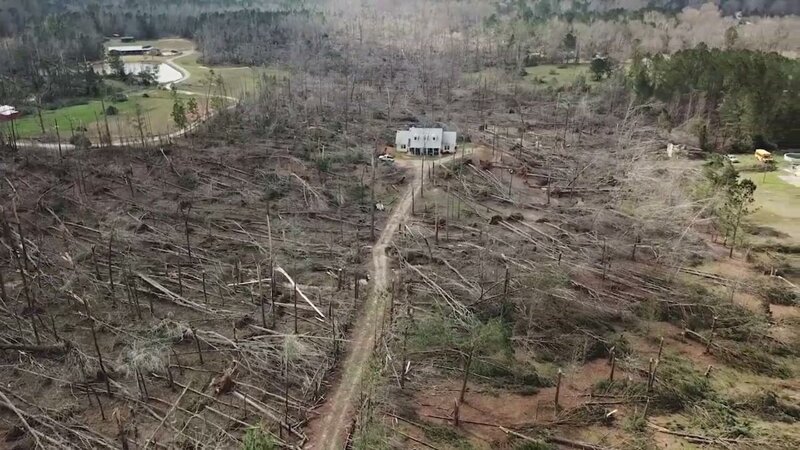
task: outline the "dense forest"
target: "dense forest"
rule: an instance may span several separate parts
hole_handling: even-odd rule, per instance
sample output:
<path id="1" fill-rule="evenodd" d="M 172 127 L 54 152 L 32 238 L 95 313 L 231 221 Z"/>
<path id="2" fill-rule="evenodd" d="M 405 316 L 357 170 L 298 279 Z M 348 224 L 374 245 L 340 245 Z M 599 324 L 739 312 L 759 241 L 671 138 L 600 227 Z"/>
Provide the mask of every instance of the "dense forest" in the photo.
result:
<path id="1" fill-rule="evenodd" d="M 11 36 L 22 32 L 32 24 L 52 15 L 62 15 L 73 18 L 83 17 L 91 20 L 91 29 L 103 34 L 118 33 L 136 35 L 142 37 L 155 37 L 157 33 L 183 34 L 190 31 L 191 19 L 203 13 L 252 9 L 272 10 L 290 8 L 292 3 L 300 4 L 300 2 L 287 2 L 260 0 L 191 0 L 165 1 L 146 0 L 133 2 L 122 0 L 4 0 L 0 5 L 0 36 Z"/>
<path id="2" fill-rule="evenodd" d="M 678 11 L 688 7 L 696 8 L 710 2 L 707 0 L 582 0 L 573 1 L 563 0 L 559 2 L 554 1 L 553 3 L 560 3 L 562 7 L 585 8 L 590 11 L 636 10 L 649 9 L 660 9 L 666 11 Z M 790 0 L 716 0 L 712 2 L 727 14 L 732 14 L 740 11 L 747 14 L 779 15 L 800 13 L 800 3 Z"/>
<path id="3" fill-rule="evenodd" d="M 676 126 L 687 116 L 701 119 L 695 128 L 703 148 L 714 149 L 748 151 L 754 147 L 771 147 L 773 143 L 786 147 L 800 145 L 800 128 L 795 120 L 800 114 L 800 62 L 772 53 L 755 52 L 748 50 L 720 50 L 701 45 L 694 49 L 683 50 L 667 57 L 660 54 L 650 57 L 640 55 L 635 58 L 630 69 L 630 76 L 634 90 L 643 99 L 656 98 L 668 105 L 663 118 Z"/>
<path id="4" fill-rule="evenodd" d="M 105 0 L 81 1 L 46 0 L 6 1 L 0 9 L 0 35 L 8 36 L 0 50 L 0 90 L 6 102 L 20 103 L 35 97 L 39 103 L 58 104 L 60 99 L 96 95 L 104 89 L 88 74 L 87 62 L 103 59 L 103 40 L 112 34 L 131 35 L 143 40 L 176 35 L 194 40 L 205 64 L 235 64 L 257 66 L 284 60 L 302 66 L 304 70 L 338 70 L 348 63 L 343 50 L 349 38 L 392 48 L 393 53 L 404 47 L 419 48 L 420 56 L 440 54 L 425 64 L 473 72 L 498 67 L 518 76 L 524 67 L 539 62 L 555 63 L 586 62 L 599 53 L 618 61 L 629 60 L 637 54 L 670 54 L 703 45 L 709 48 L 790 52 L 800 48 L 800 30 L 796 17 L 734 16 L 739 10 L 747 14 L 792 14 L 799 7 L 797 2 L 776 1 L 716 2 L 664 0 L 569 0 L 504 0 L 493 3 L 469 0 L 452 3 L 419 1 L 377 2 L 370 6 L 369 18 L 381 32 L 364 32 L 364 18 L 352 16 L 350 12 L 360 10 L 352 0 L 305 1 L 285 0 L 186 0 L 175 2 Z M 362 55 L 361 64 L 372 67 L 371 55 Z M 440 26 L 451 21 L 460 24 L 458 28 Z M 344 40 L 328 39 L 333 35 L 346 36 Z M 446 73 L 438 69 L 432 79 Z M 313 63 L 311 55 L 322 56 Z"/>
<path id="5" fill-rule="evenodd" d="M 0 95 L 4 102 L 19 103 L 34 96 L 38 103 L 53 105 L 64 99 L 92 97 L 103 90 L 99 77 L 94 75 L 88 63 L 104 59 L 103 43 L 104 37 L 113 34 L 130 34 L 142 39 L 170 36 L 180 36 L 195 39 L 207 63 L 263 64 L 275 60 L 276 51 L 286 47 L 295 35 L 287 29 L 289 16 L 298 16 L 301 22 L 308 22 L 308 13 L 304 11 L 265 11 L 253 9 L 206 12 L 195 15 L 183 12 L 172 15 L 167 7 L 163 12 L 150 14 L 140 13 L 110 13 L 104 16 L 94 8 L 85 13 L 75 12 L 48 15 L 40 22 L 32 21 L 0 47 Z"/>
<path id="6" fill-rule="evenodd" d="M 132 2 L 121 0 L 4 0 L 0 6 L 0 36 L 13 36 L 25 30 L 32 24 L 54 14 L 67 16 L 73 19 L 86 18 L 91 21 L 91 27 L 82 30 L 92 29 L 102 34 L 120 33 L 150 38 L 165 34 L 191 35 L 196 28 L 195 18 L 205 13 L 235 11 L 245 9 L 272 11 L 298 9 L 309 9 L 325 10 L 328 2 L 316 0 L 183 0 L 166 2 L 151 0 Z M 545 20 L 555 17 L 586 22 L 623 16 L 640 18 L 646 11 L 657 11 L 675 14 L 687 8 L 697 9 L 712 2 L 724 15 L 743 14 L 780 16 L 800 13 L 800 3 L 792 0 L 717 0 L 713 2 L 706 0 L 498 0 L 489 4 L 499 13 L 513 11 L 528 20 Z M 394 5 L 401 8 L 405 5 Z"/>

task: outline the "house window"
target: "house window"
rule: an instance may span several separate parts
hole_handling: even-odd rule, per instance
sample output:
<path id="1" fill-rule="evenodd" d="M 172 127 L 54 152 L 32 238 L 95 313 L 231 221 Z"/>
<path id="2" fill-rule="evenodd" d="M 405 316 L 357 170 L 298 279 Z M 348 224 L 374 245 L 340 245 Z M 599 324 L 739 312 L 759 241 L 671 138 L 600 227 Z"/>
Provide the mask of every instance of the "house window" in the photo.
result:
<path id="1" fill-rule="evenodd" d="M 450 146 L 449 145 L 445 145 L 444 149 L 446 150 L 450 150 Z"/>
<path id="2" fill-rule="evenodd" d="M 432 138 L 434 142 L 436 140 L 436 136 L 434 136 Z"/>
<path id="3" fill-rule="evenodd" d="M 418 136 L 414 136 L 414 140 L 418 140 L 419 137 Z"/>
<path id="4" fill-rule="evenodd" d="M 403 144 L 399 147 L 402 149 L 406 149 L 406 146 L 407 145 Z"/>

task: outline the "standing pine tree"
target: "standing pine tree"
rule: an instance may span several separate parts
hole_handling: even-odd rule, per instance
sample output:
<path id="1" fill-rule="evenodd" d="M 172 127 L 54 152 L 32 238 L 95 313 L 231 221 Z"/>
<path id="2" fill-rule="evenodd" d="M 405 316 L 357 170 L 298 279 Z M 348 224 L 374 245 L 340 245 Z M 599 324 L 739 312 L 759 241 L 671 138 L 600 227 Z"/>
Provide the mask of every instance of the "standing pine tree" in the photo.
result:
<path id="1" fill-rule="evenodd" d="M 121 79 L 126 79 L 126 74 L 124 64 L 119 54 L 115 52 L 110 52 L 107 58 L 107 63 L 111 71 L 111 76 Z"/>
<path id="2" fill-rule="evenodd" d="M 597 55 L 592 60 L 590 65 L 590 69 L 593 75 L 593 79 L 596 81 L 599 81 L 611 74 L 613 67 L 613 61 L 608 57 L 601 56 Z"/>
<path id="3" fill-rule="evenodd" d="M 177 127 L 179 131 L 183 131 L 185 134 L 188 123 L 186 106 L 183 101 L 183 100 L 178 94 L 177 90 L 173 84 L 172 94 L 174 103 L 171 115 L 173 120 Z"/>
<path id="4" fill-rule="evenodd" d="M 754 193 L 756 189 L 755 183 L 749 179 L 742 179 L 730 184 L 727 191 L 727 197 L 723 209 L 722 220 L 730 238 L 730 250 L 729 257 L 733 258 L 733 253 L 737 243 L 737 238 L 742 218 L 753 212 L 748 206 L 754 202 Z"/>

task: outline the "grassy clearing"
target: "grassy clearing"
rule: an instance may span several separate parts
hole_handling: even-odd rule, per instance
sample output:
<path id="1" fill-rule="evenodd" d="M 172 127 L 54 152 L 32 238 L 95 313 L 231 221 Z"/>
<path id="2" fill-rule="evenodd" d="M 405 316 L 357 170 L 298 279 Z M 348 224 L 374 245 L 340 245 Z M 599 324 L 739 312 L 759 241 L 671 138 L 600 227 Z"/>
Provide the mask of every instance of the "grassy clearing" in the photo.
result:
<path id="1" fill-rule="evenodd" d="M 159 89 L 138 89 L 110 79 L 108 83 L 114 85 L 127 94 L 129 98 L 128 102 L 112 103 L 119 111 L 117 115 L 109 117 L 109 127 L 113 139 L 138 136 L 139 132 L 134 123 L 136 115 L 136 105 L 140 106 L 141 110 L 147 121 L 146 133 L 165 134 L 177 129 L 171 117 L 173 102 L 169 92 Z M 289 72 L 268 68 L 228 67 L 207 67 L 198 62 L 199 54 L 189 54 L 175 58 L 175 64 L 179 65 L 189 72 L 189 79 L 176 85 L 180 90 L 194 93 L 201 108 L 205 109 L 208 76 L 212 70 L 224 80 L 226 96 L 239 97 L 253 91 L 261 76 L 289 77 Z M 100 100 L 91 100 L 84 104 L 71 106 L 42 112 L 46 132 L 42 133 L 38 116 L 34 114 L 26 116 L 15 122 L 19 137 L 25 139 L 46 136 L 55 140 L 55 122 L 58 122 L 62 136 L 66 140 L 70 135 L 70 123 L 74 129 L 87 128 L 90 139 L 95 140 L 97 133 L 96 123 L 98 118 L 104 128 L 103 108 Z M 185 39 L 162 39 L 153 41 L 137 41 L 133 43 L 122 43 L 118 40 L 111 40 L 106 43 L 106 47 L 118 45 L 150 45 L 163 50 L 174 50 L 186 53 L 192 50 L 195 44 Z M 123 58 L 127 62 L 144 61 L 158 63 L 172 59 L 172 57 L 132 56 Z M 111 105 L 111 101 L 106 101 L 106 106 Z M 185 100 L 189 96 L 181 95 Z M 213 92 L 219 93 L 219 88 Z"/>
<path id="2" fill-rule="evenodd" d="M 136 110 L 136 104 L 140 105 L 142 113 L 147 121 L 147 128 L 153 134 L 165 134 L 176 131 L 177 127 L 171 116 L 174 101 L 170 92 L 163 90 L 155 90 L 146 92 L 149 97 L 144 97 L 144 93 L 130 96 L 128 101 L 120 104 L 125 105 L 124 110 L 120 108 L 120 114 L 111 118 L 109 124 L 112 136 L 117 137 L 121 136 L 128 137 L 138 136 L 139 132 L 135 124 Z M 186 95 L 178 96 L 185 101 L 190 97 Z"/>
<path id="3" fill-rule="evenodd" d="M 163 90 L 150 90 L 129 95 L 128 101 L 114 103 L 109 101 L 105 103 L 106 107 L 112 105 L 118 109 L 118 115 L 108 116 L 110 132 L 113 137 L 126 136 L 133 136 L 138 134 L 133 124 L 136 113 L 136 105 L 140 106 L 142 113 L 148 120 L 148 127 L 154 134 L 163 134 L 176 129 L 171 117 L 173 101 L 170 93 Z M 97 124 L 98 120 L 104 128 L 104 114 L 102 102 L 98 100 L 93 100 L 83 104 L 52 110 L 42 111 L 42 117 L 45 127 L 45 135 L 56 137 L 55 123 L 58 122 L 62 139 L 67 140 L 71 134 L 71 129 L 77 130 L 83 128 L 87 129 L 90 139 L 97 136 Z M 16 121 L 15 124 L 18 135 L 22 138 L 28 138 L 37 137 L 43 135 L 37 114 L 31 114 Z M 180 96 L 185 99 L 189 96 Z"/>
<path id="4" fill-rule="evenodd" d="M 800 188 L 793 185 L 779 178 L 787 174 L 784 170 L 788 165 L 780 155 L 776 155 L 777 170 L 770 172 L 758 172 L 759 164 L 752 155 L 738 157 L 741 162 L 737 165 L 743 176 L 752 180 L 757 186 L 755 193 L 755 205 L 758 209 L 750 216 L 750 223 L 758 227 L 768 227 L 790 236 L 784 239 L 793 242 L 800 242 Z"/>
<path id="5" fill-rule="evenodd" d="M 289 77 L 289 73 L 280 69 L 261 67 L 241 67 L 219 66 L 210 67 L 203 65 L 199 62 L 200 54 L 191 54 L 176 59 L 175 63 L 187 70 L 190 74 L 189 79 L 179 84 L 179 89 L 205 95 L 207 91 L 207 79 L 212 70 L 217 76 L 221 76 L 224 82 L 225 88 L 229 96 L 239 97 L 246 93 L 253 91 L 259 79 L 263 76 L 274 76 L 280 79 Z"/>
<path id="6" fill-rule="evenodd" d="M 588 64 L 544 64 L 525 68 L 524 82 L 519 83 L 519 88 L 523 89 L 538 86 L 556 89 L 569 86 L 575 83 L 578 79 L 583 78 L 590 87 L 598 83 L 592 79 Z M 487 83 L 492 84 L 513 82 L 516 75 L 497 68 L 491 68 L 476 72 L 468 73 L 463 75 L 464 80 L 469 83 Z"/>
<path id="7" fill-rule="evenodd" d="M 527 68 L 525 69 L 527 73 L 526 79 L 532 82 L 541 84 L 557 88 L 575 83 L 579 78 L 583 77 L 587 83 L 592 84 L 596 83 L 592 78 L 588 64 L 570 64 L 562 65 L 546 64 Z"/>

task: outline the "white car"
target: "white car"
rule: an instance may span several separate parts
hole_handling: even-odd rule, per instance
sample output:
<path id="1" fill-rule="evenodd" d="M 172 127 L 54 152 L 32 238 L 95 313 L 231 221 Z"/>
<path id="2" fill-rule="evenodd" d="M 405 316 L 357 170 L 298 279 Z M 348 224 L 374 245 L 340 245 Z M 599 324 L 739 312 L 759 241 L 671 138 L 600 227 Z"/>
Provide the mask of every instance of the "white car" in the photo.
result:
<path id="1" fill-rule="evenodd" d="M 738 163 L 739 161 L 737 156 L 732 154 L 729 154 L 725 156 L 727 160 L 732 163 Z"/>
<path id="2" fill-rule="evenodd" d="M 378 158 L 381 162 L 382 161 L 389 163 L 393 163 L 395 160 L 393 156 L 387 154 L 383 154 L 378 157 Z"/>

